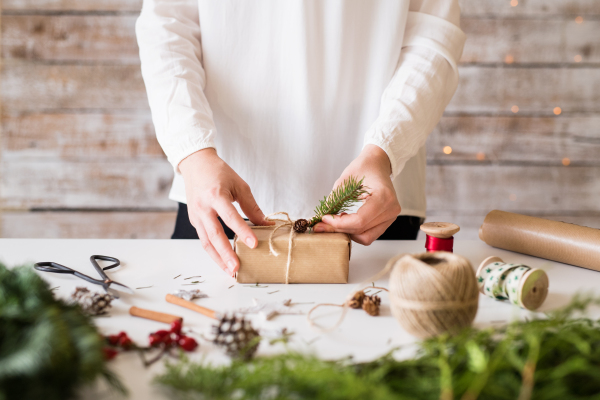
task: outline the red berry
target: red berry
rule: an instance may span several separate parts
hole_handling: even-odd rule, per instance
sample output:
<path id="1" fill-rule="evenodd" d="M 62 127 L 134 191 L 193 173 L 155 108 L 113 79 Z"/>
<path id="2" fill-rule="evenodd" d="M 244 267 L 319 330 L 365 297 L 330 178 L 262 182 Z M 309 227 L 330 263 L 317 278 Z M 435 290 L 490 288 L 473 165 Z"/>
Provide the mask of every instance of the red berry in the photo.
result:
<path id="1" fill-rule="evenodd" d="M 193 338 L 185 336 L 182 336 L 179 340 L 178 342 L 179 346 L 185 350 L 186 351 L 193 351 L 198 345 L 198 343 Z"/>
<path id="2" fill-rule="evenodd" d="M 127 336 L 126 332 L 122 331 L 120 332 L 119 332 L 118 336 L 119 338 L 123 337 L 127 337 Z"/>
<path id="3" fill-rule="evenodd" d="M 155 347 L 159 345 L 163 342 L 163 338 L 155 333 L 153 333 L 149 335 L 149 343 L 151 347 Z"/>
<path id="4" fill-rule="evenodd" d="M 170 332 L 165 330 L 159 330 L 154 333 L 154 334 L 160 337 L 164 337 L 170 335 Z"/>
<path id="5" fill-rule="evenodd" d="M 130 348 L 133 343 L 131 339 L 129 337 L 125 336 L 119 339 L 119 346 L 120 346 L 125 349 Z"/>
<path id="6" fill-rule="evenodd" d="M 182 321 L 180 320 L 176 320 L 171 323 L 171 332 L 178 334 L 180 334 L 182 327 Z"/>
<path id="7" fill-rule="evenodd" d="M 120 337 L 117 335 L 110 335 L 106 337 L 109 344 L 113 345 L 117 345 L 117 344 L 119 341 Z"/>
<path id="8" fill-rule="evenodd" d="M 104 356 L 106 360 L 111 360 L 115 358 L 118 353 L 115 349 L 108 347 L 104 347 L 103 350 Z"/>

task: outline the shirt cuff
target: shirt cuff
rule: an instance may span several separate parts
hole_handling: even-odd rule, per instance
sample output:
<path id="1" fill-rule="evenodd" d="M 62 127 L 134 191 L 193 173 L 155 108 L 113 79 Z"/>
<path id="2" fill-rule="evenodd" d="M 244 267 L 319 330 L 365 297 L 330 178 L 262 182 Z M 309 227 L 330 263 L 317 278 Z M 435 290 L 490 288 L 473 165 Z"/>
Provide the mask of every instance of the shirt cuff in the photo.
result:
<path id="1" fill-rule="evenodd" d="M 399 165 L 393 151 L 392 151 L 388 142 L 384 140 L 379 140 L 375 138 L 374 129 L 376 128 L 372 128 L 367 132 L 365 140 L 363 144 L 363 148 L 368 145 L 375 145 L 381 148 L 387 155 L 389 159 L 392 171 L 390 177 L 392 180 L 395 179 L 405 166 L 406 160 Z"/>
<path id="2" fill-rule="evenodd" d="M 175 140 L 175 143 L 163 145 L 163 149 L 167 155 L 167 159 L 172 165 L 176 174 L 180 174 L 179 168 L 178 168 L 181 161 L 190 155 L 198 151 L 208 148 L 216 148 L 213 137 L 215 133 L 213 130 L 203 131 L 199 132 L 195 130 L 192 132 L 184 132 L 177 134 L 178 140 Z"/>

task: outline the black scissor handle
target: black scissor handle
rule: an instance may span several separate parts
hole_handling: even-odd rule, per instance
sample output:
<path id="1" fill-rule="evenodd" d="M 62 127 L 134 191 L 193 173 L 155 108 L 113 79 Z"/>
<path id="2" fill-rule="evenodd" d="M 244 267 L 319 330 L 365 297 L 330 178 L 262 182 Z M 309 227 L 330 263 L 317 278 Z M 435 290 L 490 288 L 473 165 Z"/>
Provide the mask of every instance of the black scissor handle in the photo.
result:
<path id="1" fill-rule="evenodd" d="M 34 269 L 45 272 L 57 273 L 68 274 L 72 274 L 80 278 L 92 283 L 97 284 L 102 284 L 103 281 L 98 280 L 81 273 L 63 265 L 53 262 L 39 262 L 34 264 Z"/>
<path id="2" fill-rule="evenodd" d="M 90 258 L 91 263 L 98 269 L 100 269 L 104 271 L 118 267 L 120 264 L 120 260 L 116 258 L 108 256 L 98 255 L 92 255 Z M 115 264 L 112 264 L 103 268 L 99 266 L 99 265 L 96 260 L 100 260 L 113 262 Z"/>
<path id="3" fill-rule="evenodd" d="M 34 264 L 34 269 L 45 272 L 60 273 L 74 274 L 75 271 L 63 265 L 53 262 L 39 262 Z"/>

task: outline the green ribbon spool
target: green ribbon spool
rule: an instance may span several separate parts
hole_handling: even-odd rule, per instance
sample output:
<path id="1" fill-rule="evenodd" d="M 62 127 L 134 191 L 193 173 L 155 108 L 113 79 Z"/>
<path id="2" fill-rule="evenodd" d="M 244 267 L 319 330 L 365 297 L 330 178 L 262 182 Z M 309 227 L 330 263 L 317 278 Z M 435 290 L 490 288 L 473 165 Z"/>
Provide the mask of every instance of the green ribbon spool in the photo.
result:
<path id="1" fill-rule="evenodd" d="M 535 269 L 523 264 L 513 263 L 509 264 L 505 263 L 498 257 L 488 257 L 479 267 L 476 275 L 479 289 L 480 292 L 489 297 L 502 301 L 507 300 L 512 304 L 516 305 L 529 310 L 534 310 L 541 306 L 547 295 L 549 283 L 547 275 L 543 270 Z"/>

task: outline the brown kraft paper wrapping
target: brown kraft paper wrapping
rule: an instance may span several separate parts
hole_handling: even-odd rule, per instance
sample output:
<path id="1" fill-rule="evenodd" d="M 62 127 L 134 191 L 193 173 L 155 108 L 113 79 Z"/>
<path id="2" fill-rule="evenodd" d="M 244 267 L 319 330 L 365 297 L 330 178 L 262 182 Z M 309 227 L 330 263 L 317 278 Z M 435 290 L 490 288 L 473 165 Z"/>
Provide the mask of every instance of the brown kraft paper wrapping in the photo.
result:
<path id="1" fill-rule="evenodd" d="M 585 268 L 600 271 L 600 230 L 567 223 L 554 221 L 496 210 L 487 215 L 479 231 L 479 238 L 491 246 Z"/>
<path id="2" fill-rule="evenodd" d="M 351 242 L 348 234 L 338 233 L 304 233 L 295 235 L 293 241 L 292 258 L 289 283 L 348 283 L 348 277 Z M 276 231 L 273 240 L 273 245 L 279 254 L 278 257 L 269 253 L 269 239 L 272 229 L 252 228 L 258 239 L 258 246 L 254 249 L 249 248 L 236 237 L 234 241 L 234 249 L 240 260 L 240 267 L 237 273 L 237 282 L 244 283 L 285 283 L 286 267 L 288 255 L 288 242 L 291 227 L 283 227 Z"/>

